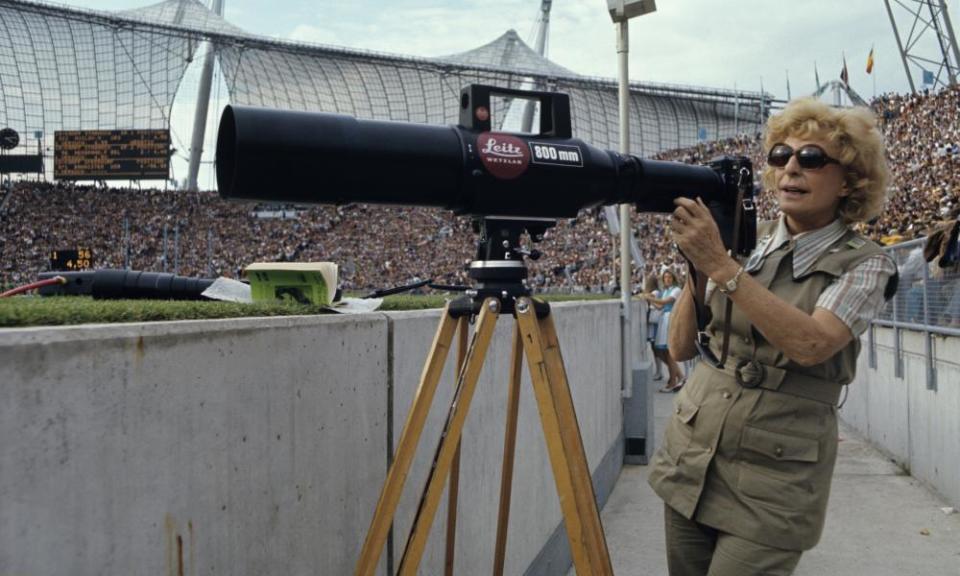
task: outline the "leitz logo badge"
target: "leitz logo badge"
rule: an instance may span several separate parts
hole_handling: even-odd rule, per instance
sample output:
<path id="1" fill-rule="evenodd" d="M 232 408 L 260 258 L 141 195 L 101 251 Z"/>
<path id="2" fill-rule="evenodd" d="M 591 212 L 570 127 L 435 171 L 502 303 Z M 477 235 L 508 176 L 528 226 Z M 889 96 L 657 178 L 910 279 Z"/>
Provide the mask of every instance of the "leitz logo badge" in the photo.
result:
<path id="1" fill-rule="evenodd" d="M 501 179 L 512 179 L 518 177 L 526 171 L 530 161 L 530 154 L 525 144 L 521 139 L 505 134 L 486 132 L 479 135 L 477 141 L 478 153 L 484 166 L 491 175 Z"/>
<path id="2" fill-rule="evenodd" d="M 569 145 L 563 145 L 541 142 L 535 142 L 531 141 L 529 144 L 531 155 L 531 161 L 536 164 L 545 164 L 578 167 L 583 167 L 583 162 L 582 153 L 579 146 Z"/>

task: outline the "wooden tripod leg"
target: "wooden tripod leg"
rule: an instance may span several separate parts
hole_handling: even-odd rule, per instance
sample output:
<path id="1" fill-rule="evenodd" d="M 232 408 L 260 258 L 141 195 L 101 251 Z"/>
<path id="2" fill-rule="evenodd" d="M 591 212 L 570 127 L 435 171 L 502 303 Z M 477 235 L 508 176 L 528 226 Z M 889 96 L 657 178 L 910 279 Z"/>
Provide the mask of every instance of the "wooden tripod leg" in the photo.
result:
<path id="1" fill-rule="evenodd" d="M 589 470 L 555 334 L 550 315 L 538 322 L 534 307 L 529 298 L 521 298 L 517 306 L 517 318 L 520 328 L 552 466 L 571 550 L 578 576 L 589 575 L 613 575 L 592 486 Z"/>
<path id="2" fill-rule="evenodd" d="M 458 503 L 461 442 L 458 442 L 451 467 L 451 472 L 448 490 L 447 525 L 444 576 L 453 576 L 455 561 L 456 526 Z M 469 319 L 464 315 L 458 320 L 457 338 L 458 342 L 456 372 L 457 381 L 463 369 L 468 346 L 469 328 Z"/>
<path id="3" fill-rule="evenodd" d="M 589 541 L 592 547 L 592 561 L 596 558 L 597 574 L 613 574 L 612 567 L 593 487 L 592 479 L 572 398 L 552 314 L 538 321 L 545 348 L 546 363 L 554 400 L 560 420 L 562 437 L 571 465 L 578 505 L 584 516 L 584 523 L 590 534 Z"/>
<path id="4" fill-rule="evenodd" d="M 501 476 L 500 499 L 495 550 L 495 556 L 493 574 L 497 576 L 502 576 L 505 562 L 506 541 L 511 501 L 513 470 L 517 430 L 523 350 L 523 344 L 518 323 L 514 329 L 511 362 L 511 374 L 509 384 L 503 459 Z"/>
<path id="5" fill-rule="evenodd" d="M 449 314 L 449 305 L 444 310 L 430 351 L 424 366 L 419 385 L 400 437 L 393 463 L 389 470 L 354 573 L 357 576 L 370 576 L 374 574 L 399 502 L 403 487 L 419 441 L 453 338 L 457 320 Z"/>
<path id="6" fill-rule="evenodd" d="M 445 482 L 448 476 L 454 453 L 459 442 L 479 376 L 496 323 L 500 308 L 499 300 L 488 298 L 483 303 L 477 324 L 467 355 L 466 363 L 458 379 L 458 386 L 451 404 L 443 434 L 435 455 L 425 491 L 422 496 L 407 545 L 400 563 L 399 574 L 403 576 L 412 576 L 416 574 L 429 534 L 433 519 L 440 501 Z"/>

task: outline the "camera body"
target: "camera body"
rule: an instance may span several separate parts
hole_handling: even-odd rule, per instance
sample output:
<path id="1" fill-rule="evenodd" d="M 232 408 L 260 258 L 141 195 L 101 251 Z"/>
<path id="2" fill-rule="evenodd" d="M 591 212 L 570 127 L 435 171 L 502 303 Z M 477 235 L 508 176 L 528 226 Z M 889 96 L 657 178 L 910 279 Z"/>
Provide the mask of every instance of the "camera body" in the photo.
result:
<path id="1" fill-rule="evenodd" d="M 572 137 L 569 97 L 565 94 L 497 88 L 485 85 L 469 85 L 461 91 L 459 124 L 456 128 L 463 147 L 464 177 L 459 205 L 453 208 L 456 213 L 480 216 L 541 218 L 575 218 L 581 209 L 603 204 L 610 197 L 625 194 L 623 179 L 633 168 L 623 155 L 596 148 Z M 506 133 L 493 130 L 493 96 L 536 100 L 540 110 L 539 131 L 535 134 Z"/>
<path id="2" fill-rule="evenodd" d="M 706 202 L 718 226 L 725 246 L 735 249 L 736 255 L 748 257 L 756 246 L 757 214 L 752 162 L 747 157 L 722 156 L 710 160 L 707 165 L 717 173 L 722 183 L 720 192 Z"/>

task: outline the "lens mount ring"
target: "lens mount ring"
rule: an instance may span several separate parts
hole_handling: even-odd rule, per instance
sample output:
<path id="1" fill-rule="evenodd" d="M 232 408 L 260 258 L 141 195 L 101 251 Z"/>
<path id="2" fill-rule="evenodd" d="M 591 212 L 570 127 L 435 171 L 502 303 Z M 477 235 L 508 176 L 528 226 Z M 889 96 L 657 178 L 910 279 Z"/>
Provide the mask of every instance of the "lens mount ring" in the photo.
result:
<path id="1" fill-rule="evenodd" d="M 470 262 L 470 269 L 492 269 L 515 268 L 525 268 L 525 264 L 519 260 L 479 260 Z"/>

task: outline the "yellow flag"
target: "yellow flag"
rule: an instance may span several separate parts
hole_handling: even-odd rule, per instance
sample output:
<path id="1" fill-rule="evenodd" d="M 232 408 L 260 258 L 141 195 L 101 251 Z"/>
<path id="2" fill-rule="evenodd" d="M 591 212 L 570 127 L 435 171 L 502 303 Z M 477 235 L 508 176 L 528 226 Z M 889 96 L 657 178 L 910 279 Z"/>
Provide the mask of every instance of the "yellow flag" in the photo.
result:
<path id="1" fill-rule="evenodd" d="M 874 64 L 874 50 L 872 47 L 868 55 L 866 66 L 866 73 L 871 75 Z"/>

